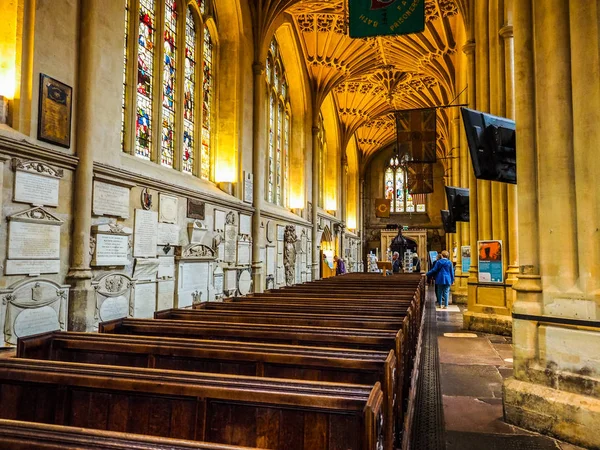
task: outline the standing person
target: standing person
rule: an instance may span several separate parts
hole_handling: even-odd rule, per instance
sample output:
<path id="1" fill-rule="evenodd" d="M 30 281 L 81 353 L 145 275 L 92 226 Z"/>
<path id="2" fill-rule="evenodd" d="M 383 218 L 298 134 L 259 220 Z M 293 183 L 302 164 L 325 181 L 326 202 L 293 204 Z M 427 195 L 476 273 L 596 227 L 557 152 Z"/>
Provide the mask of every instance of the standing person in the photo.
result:
<path id="1" fill-rule="evenodd" d="M 417 272 L 416 273 L 420 272 L 420 260 L 418 256 L 414 254 L 413 259 L 413 272 Z"/>
<path id="2" fill-rule="evenodd" d="M 448 299 L 450 287 L 454 282 L 454 267 L 451 261 L 449 261 L 449 253 L 445 249 L 441 254 L 441 258 L 436 262 L 431 270 L 427 274 L 428 277 L 434 277 L 436 286 L 436 293 L 442 309 L 448 308 Z"/>
<path id="3" fill-rule="evenodd" d="M 392 258 L 392 272 L 395 273 L 400 273 L 401 271 L 401 263 L 399 255 L 399 252 L 394 252 Z"/>
<path id="4" fill-rule="evenodd" d="M 334 261 L 336 264 L 336 276 L 338 275 L 342 275 L 346 273 L 346 270 L 344 261 L 336 255 L 334 257 Z"/>

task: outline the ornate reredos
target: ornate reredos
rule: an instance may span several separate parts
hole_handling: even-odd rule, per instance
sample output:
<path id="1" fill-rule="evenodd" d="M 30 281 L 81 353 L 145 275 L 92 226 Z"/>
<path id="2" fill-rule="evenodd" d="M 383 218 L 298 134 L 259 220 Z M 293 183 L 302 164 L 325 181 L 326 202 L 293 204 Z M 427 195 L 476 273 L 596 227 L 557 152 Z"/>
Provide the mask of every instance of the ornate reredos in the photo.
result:
<path id="1" fill-rule="evenodd" d="M 393 115 L 390 124 L 389 113 L 398 109 L 410 109 L 440 106 L 450 103 L 465 86 L 455 86 L 455 70 L 457 49 L 456 36 L 463 32 L 467 6 L 466 0 L 426 0 L 426 26 L 424 32 L 412 35 L 355 39 L 349 38 L 347 30 L 347 2 L 343 0 L 291 0 L 280 2 L 267 0 L 262 8 L 274 12 L 282 7 L 290 16 L 299 39 L 303 56 L 312 85 L 316 91 L 317 104 L 321 105 L 328 95 L 332 95 L 336 105 L 342 132 L 342 142 L 347 142 L 356 134 L 359 149 L 365 158 L 394 141 Z M 438 156 L 445 157 L 450 150 L 449 133 L 451 120 L 446 110 L 438 110 Z M 377 127 L 378 122 L 382 122 L 384 127 Z"/>

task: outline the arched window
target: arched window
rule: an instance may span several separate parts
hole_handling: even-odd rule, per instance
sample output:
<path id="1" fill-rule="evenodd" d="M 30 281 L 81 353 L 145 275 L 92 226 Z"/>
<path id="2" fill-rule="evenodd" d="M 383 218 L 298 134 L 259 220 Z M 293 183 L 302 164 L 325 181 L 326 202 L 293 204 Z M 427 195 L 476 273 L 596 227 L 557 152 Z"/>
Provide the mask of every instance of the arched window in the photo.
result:
<path id="1" fill-rule="evenodd" d="M 401 165 L 396 168 L 390 165 L 386 169 L 384 173 L 384 195 L 386 199 L 390 200 L 390 211 L 398 213 L 426 212 L 426 194 L 409 194 L 407 181 L 408 181 L 406 169 Z"/>
<path id="2" fill-rule="evenodd" d="M 164 0 L 164 5 L 154 0 L 125 1 L 125 36 L 124 57 L 122 131 L 123 150 L 134 155 L 186 173 L 210 180 L 212 169 L 212 131 L 214 92 L 214 27 L 210 32 L 206 22 L 213 16 L 211 0 L 187 0 L 181 3 L 175 0 Z M 138 36 L 137 43 L 128 44 L 128 35 Z M 134 79 L 137 87 L 128 89 Z M 135 127 L 130 126 L 129 120 L 135 121 Z M 136 68 L 130 67 L 133 61 L 137 62 Z M 135 114 L 128 112 L 130 107 L 135 110 Z M 202 63 L 201 67 L 197 67 L 198 61 Z"/>
<path id="3" fill-rule="evenodd" d="M 273 39 L 270 46 L 266 62 L 266 68 L 265 72 L 267 85 L 268 127 L 267 188 L 267 200 L 281 206 L 287 206 L 289 202 L 289 161 L 291 128 L 291 114 L 288 85 L 277 42 Z"/>

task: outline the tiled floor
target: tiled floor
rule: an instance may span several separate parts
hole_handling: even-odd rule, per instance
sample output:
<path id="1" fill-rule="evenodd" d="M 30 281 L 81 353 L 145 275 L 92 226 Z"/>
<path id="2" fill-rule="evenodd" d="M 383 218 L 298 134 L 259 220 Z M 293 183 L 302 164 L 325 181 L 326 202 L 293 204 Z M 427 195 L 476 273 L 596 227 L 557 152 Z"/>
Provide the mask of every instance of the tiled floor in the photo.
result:
<path id="1" fill-rule="evenodd" d="M 503 421 L 502 394 L 502 385 L 503 379 L 512 375 L 512 338 L 462 330 L 462 306 L 448 310 L 437 309 L 437 325 L 440 361 L 440 372 L 445 418 L 447 450 L 507 450 L 511 449 L 544 450 L 582 450 L 577 447 L 509 425 Z M 475 337 L 467 337 L 463 334 L 453 337 L 454 333 L 468 333 Z"/>

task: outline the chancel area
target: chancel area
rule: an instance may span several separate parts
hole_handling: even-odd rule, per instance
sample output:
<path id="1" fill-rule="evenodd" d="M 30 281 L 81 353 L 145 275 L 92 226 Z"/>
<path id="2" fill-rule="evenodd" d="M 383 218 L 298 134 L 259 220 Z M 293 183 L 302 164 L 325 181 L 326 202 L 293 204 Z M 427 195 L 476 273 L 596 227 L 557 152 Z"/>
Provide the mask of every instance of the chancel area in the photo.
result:
<path id="1" fill-rule="evenodd" d="M 10 449 L 358 449 L 600 448 L 600 190 L 596 184 L 600 171 L 600 1 L 589 0 L 0 0 L 0 447 Z M 448 308 L 436 308 L 435 264 L 439 258 L 453 263 Z"/>

